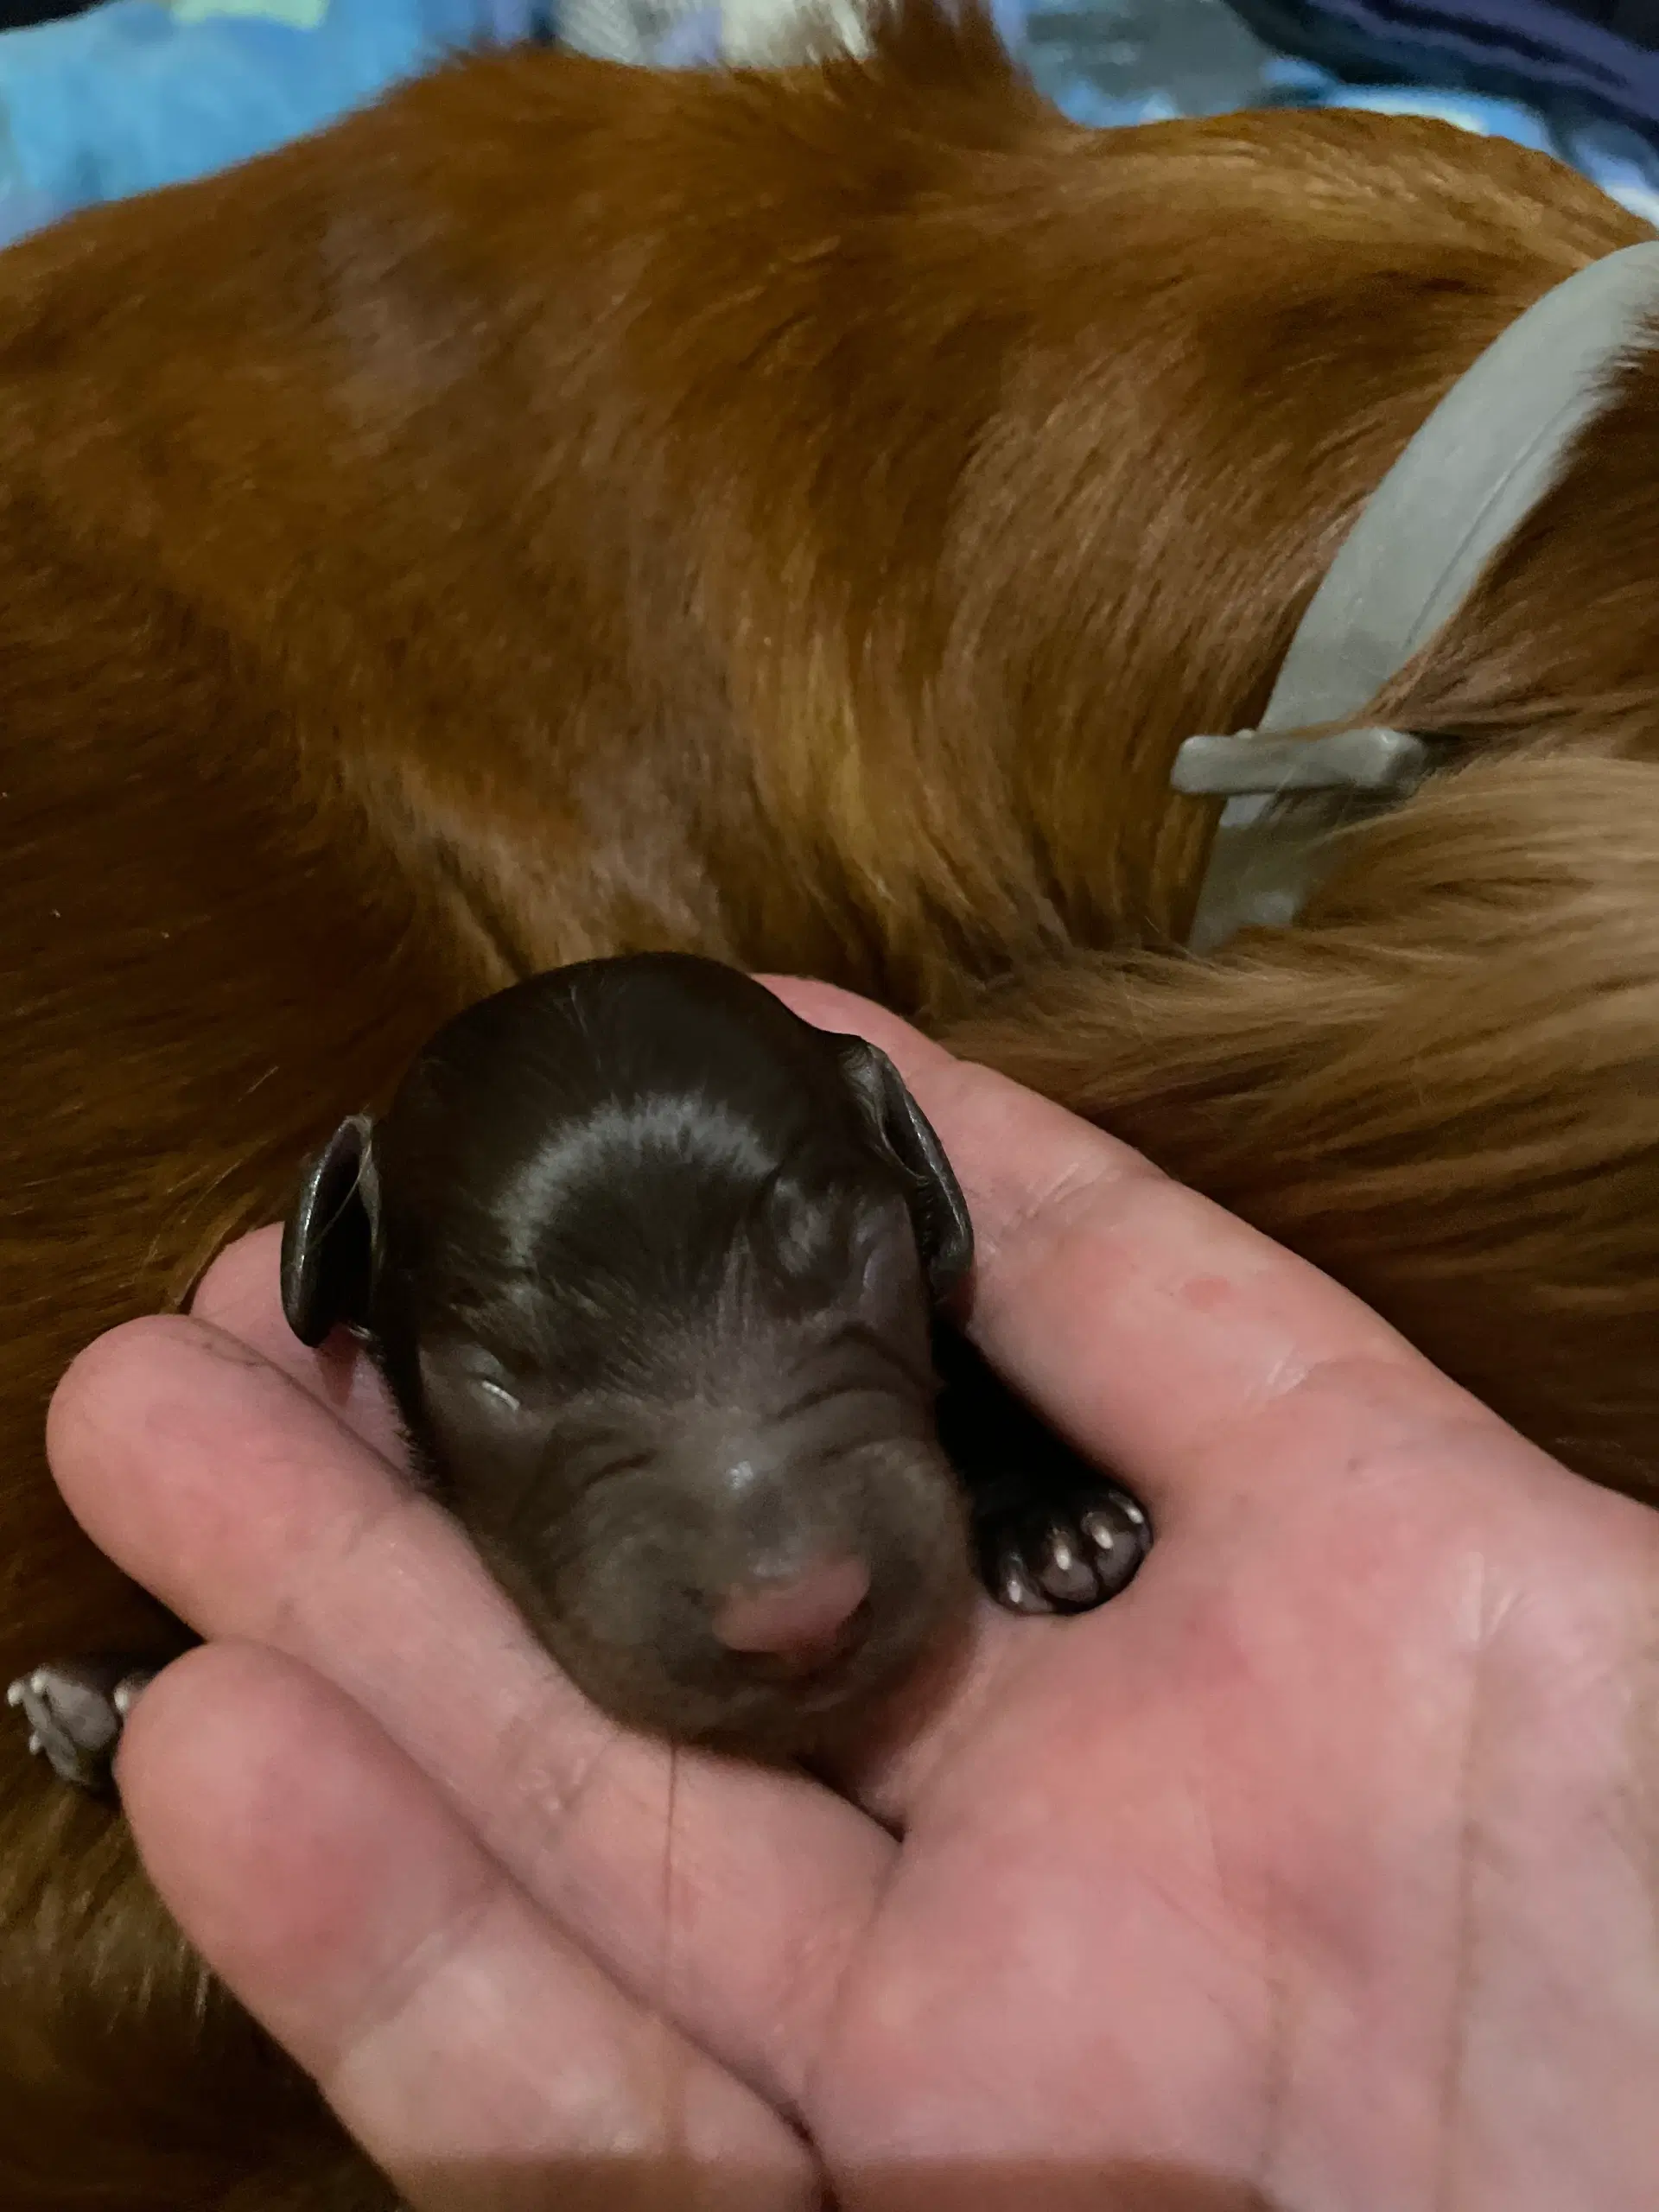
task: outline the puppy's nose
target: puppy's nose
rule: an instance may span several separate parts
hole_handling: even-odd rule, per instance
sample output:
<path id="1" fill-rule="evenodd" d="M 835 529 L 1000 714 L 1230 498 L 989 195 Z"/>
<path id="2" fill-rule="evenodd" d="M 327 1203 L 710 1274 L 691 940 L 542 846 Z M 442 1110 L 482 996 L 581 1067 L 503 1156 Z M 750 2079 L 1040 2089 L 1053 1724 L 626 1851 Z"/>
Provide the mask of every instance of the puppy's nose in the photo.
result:
<path id="1" fill-rule="evenodd" d="M 849 1556 L 823 1560 L 790 1578 L 757 1581 L 731 1587 L 716 1605 L 712 1622 L 715 1637 L 732 1652 L 781 1662 L 790 1672 L 806 1672 L 825 1662 L 845 1645 L 854 1618 L 870 1591 L 869 1570 L 863 1561 Z"/>

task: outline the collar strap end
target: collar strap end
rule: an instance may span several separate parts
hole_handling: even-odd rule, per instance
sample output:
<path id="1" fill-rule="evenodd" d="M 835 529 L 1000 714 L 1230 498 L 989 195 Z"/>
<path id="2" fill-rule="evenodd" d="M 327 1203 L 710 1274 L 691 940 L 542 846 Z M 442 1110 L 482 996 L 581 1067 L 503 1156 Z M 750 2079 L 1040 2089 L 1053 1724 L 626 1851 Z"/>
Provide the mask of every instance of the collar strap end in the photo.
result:
<path id="1" fill-rule="evenodd" d="M 1247 730 L 1229 735 L 1201 734 L 1186 739 L 1177 753 L 1170 777 L 1171 789 L 1188 796 L 1268 797 L 1319 790 L 1402 798 L 1415 790 L 1428 771 L 1430 748 L 1421 738 L 1379 725 L 1344 730 L 1322 739 L 1277 738 Z"/>

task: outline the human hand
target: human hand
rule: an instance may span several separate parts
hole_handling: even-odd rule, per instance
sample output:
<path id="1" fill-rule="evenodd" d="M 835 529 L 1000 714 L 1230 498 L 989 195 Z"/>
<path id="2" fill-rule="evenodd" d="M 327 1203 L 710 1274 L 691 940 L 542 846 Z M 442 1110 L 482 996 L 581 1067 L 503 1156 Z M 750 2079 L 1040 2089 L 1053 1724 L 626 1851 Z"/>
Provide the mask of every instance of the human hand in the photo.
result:
<path id="1" fill-rule="evenodd" d="M 85 1354 L 58 1395 L 50 1440 L 60 1481 L 94 1539 L 213 1639 L 147 1691 L 130 1725 L 120 1779 L 141 1849 L 182 1923 L 421 2208 L 526 2202 L 798 2207 L 820 2183 L 780 2112 L 801 2126 L 847 2212 L 1046 2212 L 1051 2207 L 1307 2212 L 1652 2212 L 1659 2180 L 1659 1517 L 1572 1478 L 1475 1405 L 1340 1291 L 1096 1132 L 837 992 L 788 985 L 798 1010 L 892 1051 L 959 1170 L 980 1243 L 970 1332 L 998 1367 L 1149 1502 L 1160 1541 L 1135 1586 L 1102 1612 L 1067 1621 L 1017 1620 L 983 1607 L 969 1667 L 938 1704 L 830 1789 L 626 1738 L 585 1707 L 536 1649 L 447 1522 L 400 1486 L 378 1392 L 343 1354 L 305 1355 L 282 1329 L 270 1233 L 236 1248 L 205 1284 L 194 1319 L 135 1323 Z M 679 2126 L 702 2182 L 651 2163 Z"/>

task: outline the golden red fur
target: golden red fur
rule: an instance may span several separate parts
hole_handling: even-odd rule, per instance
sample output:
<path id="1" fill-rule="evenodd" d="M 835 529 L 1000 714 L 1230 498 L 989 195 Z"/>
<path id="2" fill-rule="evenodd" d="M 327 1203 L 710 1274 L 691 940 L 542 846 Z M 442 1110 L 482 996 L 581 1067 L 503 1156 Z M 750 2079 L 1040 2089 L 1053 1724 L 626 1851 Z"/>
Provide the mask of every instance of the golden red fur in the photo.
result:
<path id="1" fill-rule="evenodd" d="M 1338 1274 L 1530 1433 L 1592 1476 L 1651 1492 L 1659 1454 L 1659 365 L 1634 363 L 1554 493 L 1382 710 L 1455 741 L 1459 769 L 1362 837 L 1304 927 L 1192 963 L 1178 955 L 1211 814 L 1165 788 L 1179 740 L 1259 711 L 1303 605 L 1358 505 L 1451 380 L 1538 294 L 1643 227 L 1562 167 L 1441 126 L 1349 115 L 1265 115 L 1096 136 L 1069 127 L 1011 75 L 986 32 L 910 13 L 872 59 L 771 76 L 650 75 L 537 51 L 456 66 L 327 134 L 213 181 L 85 216 L 0 258 L 0 1412 L 1 1668 L 168 1630 L 72 1529 L 44 1471 L 41 1415 L 56 1374 L 92 1333 L 187 1290 L 227 1236 L 280 1211 L 297 1160 L 346 1110 L 378 1103 L 411 1051 L 454 1009 L 516 974 L 597 951 L 672 945 L 861 986 L 1110 1126 Z M 164 2212 L 378 2202 L 283 2069 L 201 1979 L 141 1886 L 118 1821 L 55 1785 L 0 1738 L 0 2201 Z"/>

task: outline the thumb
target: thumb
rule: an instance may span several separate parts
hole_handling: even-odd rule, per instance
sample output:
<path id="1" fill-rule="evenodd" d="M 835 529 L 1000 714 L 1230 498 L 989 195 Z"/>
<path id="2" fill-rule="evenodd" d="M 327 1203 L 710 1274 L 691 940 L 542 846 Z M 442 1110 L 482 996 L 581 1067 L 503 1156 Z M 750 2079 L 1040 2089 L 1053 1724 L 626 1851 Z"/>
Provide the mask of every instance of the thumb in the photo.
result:
<path id="1" fill-rule="evenodd" d="M 1363 1437 L 1384 1401 L 1392 1417 L 1512 1434 L 1342 1287 L 1103 1132 L 991 1071 L 957 1059 L 891 1014 L 828 985 L 766 979 L 805 1020 L 868 1036 L 893 1058 L 952 1161 L 973 1217 L 976 1250 L 968 1332 L 1002 1376 L 1082 1452 L 1117 1472 L 1148 1500 L 1164 1532 L 1193 1499 L 1198 1470 L 1207 1495 L 1233 1471 L 1253 1489 L 1293 1475 L 1297 1455 L 1211 1448 L 1224 1440 L 1241 1448 L 1251 1426 L 1316 1377 L 1344 1386 L 1320 1393 L 1319 1455 L 1342 1451 L 1346 1427 Z"/>

